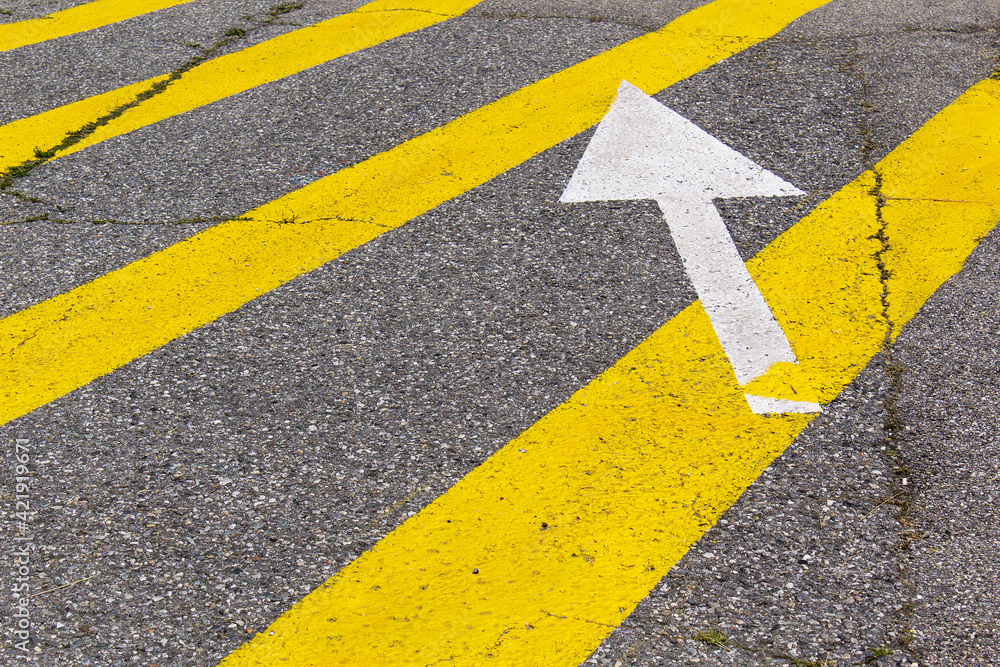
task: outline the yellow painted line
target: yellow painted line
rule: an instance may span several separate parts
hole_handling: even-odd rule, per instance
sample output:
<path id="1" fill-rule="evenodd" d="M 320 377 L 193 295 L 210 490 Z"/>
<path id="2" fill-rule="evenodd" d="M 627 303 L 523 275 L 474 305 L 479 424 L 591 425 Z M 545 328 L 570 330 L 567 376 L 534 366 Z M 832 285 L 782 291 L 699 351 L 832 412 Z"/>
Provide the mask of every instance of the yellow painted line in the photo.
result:
<path id="1" fill-rule="evenodd" d="M 811 421 L 812 415 L 759 416 L 752 413 L 701 304 L 696 302 L 653 334 L 638 347 L 311 594 L 222 663 L 223 667 L 435 664 L 540 666 L 579 664 L 624 619 L 689 548 Z M 748 263 L 750 269 L 823 401 L 832 400 L 884 344 L 890 320 L 896 333 L 1000 220 L 1000 81 L 986 80 L 943 111 L 875 167 L 889 200 L 878 213 L 875 173 L 867 172 L 835 194 Z M 888 282 L 889 321 L 884 316 L 879 254 L 892 274 Z M 888 251 L 876 236 L 884 228 Z"/>
<path id="2" fill-rule="evenodd" d="M 82 125 L 108 114 L 115 109 L 134 101 L 139 94 L 150 89 L 152 85 L 167 80 L 168 74 L 119 88 L 109 92 L 93 96 L 23 119 L 0 126 L 0 174 L 34 158 L 36 149 L 46 150 L 59 144 L 67 134 L 80 129 Z"/>
<path id="3" fill-rule="evenodd" d="M 51 14 L 41 18 L 0 25 L 0 51 L 6 51 L 41 42 L 95 29 L 158 10 L 187 3 L 192 0 L 97 0 Z"/>
<path id="4" fill-rule="evenodd" d="M 477 4 L 481 0 L 376 0 L 349 13 L 287 33 L 235 53 L 209 60 L 194 67 L 173 82 L 162 92 L 127 110 L 76 143 L 57 152 L 55 157 L 60 157 L 264 84 L 284 78 L 331 60 L 444 21 L 459 15 Z M 140 93 L 168 77 L 160 76 L 0 126 L 0 173 L 34 158 L 36 149 L 46 150 L 61 144 L 65 135 L 131 101 Z"/>
<path id="5" fill-rule="evenodd" d="M 660 90 L 777 33 L 783 26 L 828 0 L 716 0 L 651 33 L 626 43 L 551 76 L 355 166 L 345 169 L 248 213 L 247 219 L 220 224 L 191 238 L 0 321 L 0 424 L 6 423 L 121 366 L 384 233 L 485 182 L 598 122 L 609 106 L 619 83 L 625 78 L 648 91 Z"/>

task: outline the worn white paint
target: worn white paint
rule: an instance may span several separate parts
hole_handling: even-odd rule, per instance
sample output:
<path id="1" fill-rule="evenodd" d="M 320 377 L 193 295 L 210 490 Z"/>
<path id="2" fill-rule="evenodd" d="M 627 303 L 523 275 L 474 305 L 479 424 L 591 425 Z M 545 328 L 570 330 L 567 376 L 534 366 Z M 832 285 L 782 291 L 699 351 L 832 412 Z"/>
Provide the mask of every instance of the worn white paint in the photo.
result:
<path id="1" fill-rule="evenodd" d="M 760 377 L 776 362 L 796 362 L 791 347 L 747 270 L 712 200 L 719 198 L 800 195 L 804 193 L 726 145 L 624 80 L 614 104 L 599 126 L 559 201 L 568 202 L 651 199 L 657 202 L 667 222 L 679 254 L 741 385 Z M 756 413 L 818 411 L 819 405 L 747 396 L 748 403 Z"/>
<path id="2" fill-rule="evenodd" d="M 821 412 L 822 410 L 819 404 L 811 402 L 803 402 L 744 394 L 744 396 L 752 410 L 755 414 L 788 413 L 806 413 Z"/>

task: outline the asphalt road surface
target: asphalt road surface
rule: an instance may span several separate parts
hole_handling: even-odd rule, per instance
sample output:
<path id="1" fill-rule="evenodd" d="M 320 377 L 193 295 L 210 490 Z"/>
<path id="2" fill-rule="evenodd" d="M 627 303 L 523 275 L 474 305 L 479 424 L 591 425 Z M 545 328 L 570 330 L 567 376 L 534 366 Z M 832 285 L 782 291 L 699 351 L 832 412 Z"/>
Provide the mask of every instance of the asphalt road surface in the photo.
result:
<path id="1" fill-rule="evenodd" d="M 995 0 L 779 0 L 383 2 L 240 0 L 89 3 L 68 0 L 0 0 L 0 227 L 2 561 L 4 664 L 49 666 L 334 664 L 687 665 L 990 665 L 1000 661 L 1000 269 L 1000 7 Z M 656 197 L 577 203 L 558 201 L 623 79 L 805 194 L 712 200 L 814 386 L 819 414 L 751 414 L 707 320 Z M 599 393 L 637 367 L 645 386 L 664 387 L 648 403 Z M 830 255 L 855 218 L 857 253 Z M 811 298 L 785 306 L 782 294 L 836 294 L 831 306 Z M 815 331 L 851 361 L 809 347 Z M 698 355 L 684 342 L 708 331 Z M 747 449 L 730 448 L 727 423 Z"/>

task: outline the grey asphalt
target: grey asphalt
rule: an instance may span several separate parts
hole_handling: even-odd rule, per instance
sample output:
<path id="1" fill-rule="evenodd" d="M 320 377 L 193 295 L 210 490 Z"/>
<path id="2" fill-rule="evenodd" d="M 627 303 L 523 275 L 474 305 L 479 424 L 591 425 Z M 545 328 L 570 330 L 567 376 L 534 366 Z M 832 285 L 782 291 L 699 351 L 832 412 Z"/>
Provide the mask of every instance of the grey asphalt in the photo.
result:
<path id="1" fill-rule="evenodd" d="M 2 650 L 11 665 L 213 665 L 663 324 L 695 298 L 654 203 L 556 204 L 591 135 L 590 130 L 323 267 L 0 429 L 5 461 L 0 480 L 3 511 L 13 507 L 14 441 L 22 439 L 32 448 L 32 589 L 47 592 L 33 599 L 31 659 L 22 661 L 5 623 Z M 906 329 L 758 480 L 586 662 L 601 665 L 990 665 L 1000 650 L 1000 353 L 1000 236 L 994 231 Z M 51 162 L 14 183 L 31 201 L 0 192 L 0 314 L 6 316 L 184 238 L 219 218 L 232 217 L 663 24 L 702 2 L 588 3 L 492 0 L 460 17 Z M 662 92 L 656 98 L 809 194 L 803 198 L 724 202 L 719 206 L 742 253 L 748 259 L 820 202 L 879 159 L 967 88 L 1000 67 L 1000 6 L 983 2 L 833 0 L 770 39 Z M 197 43 L 208 47 L 237 25 L 249 32 L 222 53 L 360 5 L 316 0 L 260 29 L 269 3 L 197 1 L 86 34 L 0 54 L 0 123 L 183 66 Z M 0 21 L 24 20 L 70 4 L 14 2 Z M 14 567 L 4 553 L 0 584 L 10 591 Z M 15 524 L 6 520 L 0 540 L 13 551 Z M 713 629 L 727 638 L 716 647 L 697 638 Z"/>

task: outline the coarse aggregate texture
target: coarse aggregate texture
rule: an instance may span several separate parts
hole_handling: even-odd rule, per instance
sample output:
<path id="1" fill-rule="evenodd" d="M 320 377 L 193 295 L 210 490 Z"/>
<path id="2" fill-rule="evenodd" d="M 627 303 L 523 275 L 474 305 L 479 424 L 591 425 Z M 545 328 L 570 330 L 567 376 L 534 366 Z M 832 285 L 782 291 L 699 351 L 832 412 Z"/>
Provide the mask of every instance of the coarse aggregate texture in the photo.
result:
<path id="1" fill-rule="evenodd" d="M 895 559 L 898 525 L 893 516 L 895 508 L 881 504 L 891 496 L 892 466 L 885 454 L 882 396 L 889 384 L 877 359 L 783 454 L 661 582 L 659 586 L 587 662 L 591 664 L 646 664 L 766 665 L 821 660 L 831 665 L 861 664 L 874 648 L 892 645 L 897 607 L 905 602 L 908 591 L 898 579 Z M 697 638 L 714 630 L 726 636 L 725 646 L 712 646 Z"/>
<path id="2" fill-rule="evenodd" d="M 184 14 L 150 17 L 130 28 L 135 34 L 114 34 L 104 37 L 84 33 L 77 37 L 88 45 L 82 52 L 77 44 L 56 40 L 27 48 L 0 55 L 9 58 L 11 75 L 2 79 L 12 87 L 0 94 L 6 101 L 2 123 L 154 75 L 185 67 L 198 57 L 214 57 L 255 44 L 302 25 L 307 25 L 355 8 L 359 3 L 327 3 L 304 17 L 299 9 L 277 12 L 271 3 L 221 3 L 194 2 L 173 9 Z M 219 217 L 181 217 L 168 219 L 158 228 L 121 230 L 120 220 L 105 216 L 81 217 L 55 199 L 44 199 L 22 193 L 19 182 L 8 190 L 0 191 L 0 223 L 7 227 L 0 241 L 5 246 L 1 261 L 8 280 L 1 285 L 0 312 L 7 315 L 38 301 L 67 290 L 195 233 Z M 88 183 L 106 197 L 108 180 L 97 165 L 83 161 L 83 165 L 66 186 L 80 194 Z M 160 62 L 161 40 L 148 38 L 149 33 L 174 36 L 168 42 L 183 41 L 186 50 L 171 62 Z M 150 157 L 147 147 L 135 142 L 117 159 L 134 167 L 137 158 Z M 147 206 L 157 206 L 146 182 L 135 187 Z M 81 66 L 81 54 L 99 52 L 100 67 Z M 129 44 L 143 51 L 141 57 L 108 47 L 106 43 Z M 235 26 L 247 31 L 242 35 L 226 35 Z M 65 95 L 45 87 L 50 84 L 64 87 Z M 54 280 L 49 268 L 55 261 L 60 264 Z M 81 82 L 80 77 L 90 77 L 96 85 Z M 110 196 L 115 200 L 121 195 L 112 187 Z M 47 8 L 46 14 L 66 7 Z M 101 226 L 101 233 L 86 226 Z M 82 125 L 97 118 L 80 119 Z M 192 165 L 184 165 L 184 171 L 192 171 Z M 170 24 L 151 24 L 153 20 Z"/>
<path id="3" fill-rule="evenodd" d="M 0 191 L 0 218 L 4 226 L 8 226 L 28 222 L 34 222 L 44 220 L 56 213 L 55 209 L 37 198 L 28 198 L 18 191 Z"/>
<path id="4" fill-rule="evenodd" d="M 833 2 L 807 15 L 788 28 L 788 36 L 801 35 L 816 38 L 847 36 L 858 37 L 869 35 L 932 33 L 980 33 L 993 31 L 997 28 L 998 13 L 997 6 L 975 0 L 947 0 L 943 1 L 927 0 L 859 0 L 843 1 Z"/>
<path id="5" fill-rule="evenodd" d="M 173 228 L 191 221 L 236 217 L 257 206 L 444 123 L 535 80 L 616 45 L 640 33 L 633 29 L 581 21 L 470 19 L 464 17 L 337 60 L 102 143 L 44 165 L 16 183 L 17 190 L 49 204 L 47 208 L 12 200 L 9 221 L 46 214 L 51 218 L 87 223 L 98 219 L 126 223 L 157 223 L 163 233 L 159 244 L 144 246 L 148 253 L 177 241 Z M 18 303 L 38 301 L 58 293 L 42 271 L 31 271 L 32 255 L 43 252 L 47 244 L 19 243 L 27 254 L 17 258 L 23 267 Z M 123 265 L 114 259 L 131 254 L 91 252 L 103 262 L 76 278 L 76 284 Z M 38 234 L 40 230 L 14 226 L 4 229 L 12 244 L 19 235 Z M 406 55 L 415 51 L 441 52 L 440 60 L 414 60 Z"/>
<path id="6" fill-rule="evenodd" d="M 225 38 L 225 33 L 234 28 L 244 29 L 247 33 L 235 41 L 243 48 L 274 35 L 254 28 L 263 21 L 273 3 L 267 0 L 229 0 L 222 2 L 196 0 L 100 28 L 0 53 L 0 99 L 5 100 L 0 110 L 0 123 L 6 123 L 93 95 L 168 73 L 179 68 Z"/>
<path id="7" fill-rule="evenodd" d="M 331 17 L 352 11 L 366 4 L 366 0 L 311 0 L 307 2 L 301 2 L 303 6 L 287 17 L 284 22 L 295 24 L 309 25 Z"/>
<path id="8" fill-rule="evenodd" d="M 904 562 L 913 605 L 904 620 L 913 637 L 908 648 L 921 664 L 962 665 L 992 663 L 1000 642 L 1000 488 L 1000 390 L 997 379 L 1000 374 L 1000 294 L 996 288 L 1000 277 L 995 259 L 1000 253 L 1000 235 L 994 229 L 968 261 L 963 272 L 945 286 L 925 307 L 921 316 L 899 339 L 893 357 L 901 375 L 901 390 L 895 404 L 901 424 L 896 466 L 897 488 L 906 489 L 907 509 L 900 542 L 906 545 Z"/>
<path id="9" fill-rule="evenodd" d="M 46 165 L 19 183 L 19 187 L 36 197 L 60 202 L 74 218 L 109 218 L 133 223 L 196 217 L 234 217 L 323 176 L 360 161 L 495 100 L 541 78 L 637 36 L 641 32 L 615 25 L 563 20 L 510 20 L 460 17 L 251 90 L 89 148 Z M 148 159 L 139 164 L 122 157 L 140 150 Z M 435 58 L 413 59 L 409 54 L 433 51 Z M 101 180 L 81 178 L 87 172 L 100 172 Z"/>
<path id="10" fill-rule="evenodd" d="M 1000 238 L 995 230 L 970 257 L 964 270 L 934 295 L 889 351 L 879 356 L 769 469 L 663 580 L 658 588 L 587 662 L 598 665 L 740 665 L 807 664 L 832 665 L 884 664 L 911 666 L 989 664 L 997 648 L 1000 521 L 996 508 L 998 397 L 997 305 L 995 260 Z M 715 629 L 726 639 L 715 647 L 705 641 Z"/>
<path id="11" fill-rule="evenodd" d="M 210 223 L 196 223 L 154 226 L 107 223 L 89 223 L 81 224 L 42 220 L 17 223 L 25 228 L 15 233 L 0 231 L 0 317 L 18 312 L 50 294 L 65 292 L 79 284 L 98 277 L 112 268 L 143 257 L 165 245 L 181 240 Z"/>
<path id="12" fill-rule="evenodd" d="M 593 22 L 611 22 L 651 30 L 657 29 L 681 14 L 706 4 L 703 0 L 670 0 L 652 3 L 639 3 L 628 0 L 553 0 L 542 2 L 530 0 L 485 0 L 477 7 L 482 15 L 506 18 L 521 18 L 542 19 L 549 18 L 582 19 Z"/>
<path id="13" fill-rule="evenodd" d="M 872 158 L 879 159 L 906 138 L 908 128 L 920 125 L 929 119 L 934 108 L 943 107 L 955 99 L 955 91 L 968 88 L 972 79 L 1000 66 L 999 24 L 996 29 L 967 32 L 933 31 L 865 37 L 858 40 L 853 70 L 865 89 L 864 107 Z M 925 76 L 928 69 L 935 73 L 934 77 Z"/>
<path id="14" fill-rule="evenodd" d="M 904 402 L 911 372 L 905 371 L 902 396 L 891 380 L 911 348 L 926 357 L 936 346 L 957 347 L 987 370 L 967 379 L 949 404 L 958 415 L 974 414 L 971 438 L 956 438 L 954 457 L 974 446 L 973 465 L 959 464 L 958 479 L 995 478 L 996 412 L 988 398 L 980 403 L 968 394 L 996 395 L 996 323 L 988 318 L 972 336 L 953 324 L 957 313 L 989 313 L 992 304 L 968 307 L 939 293 L 888 355 L 880 356 L 773 465 L 587 662 L 600 665 L 705 664 L 712 665 L 987 664 L 997 649 L 995 608 L 997 535 L 993 497 L 964 502 L 951 473 L 942 478 L 940 463 L 926 482 L 939 502 L 925 509 L 913 495 L 920 493 L 910 462 L 911 405 L 932 405 L 925 382 Z M 874 163 L 996 63 L 996 15 L 970 29 L 954 30 L 954 14 L 942 27 L 895 31 L 883 21 L 856 38 L 837 29 L 821 40 L 803 33 L 825 23 L 823 12 L 845 16 L 845 3 L 834 3 L 798 21 L 789 31 L 788 42 L 805 41 L 833 54 L 839 71 L 855 79 L 850 102 L 855 112 L 835 115 L 835 123 L 855 119 L 858 130 L 854 155 L 830 160 L 851 167 Z M 919 515 L 925 523 L 956 522 L 959 514 L 968 531 L 960 545 L 947 550 L 953 560 L 946 567 L 942 546 L 920 548 L 909 527 Z M 997 267 L 987 265 L 994 275 L 955 278 L 945 291 L 978 297 L 989 293 Z M 941 429 L 924 419 L 925 457 L 954 462 L 951 456 L 940 457 Z M 997 233 L 969 261 L 981 274 Z M 906 430 L 887 430 L 886 400 L 894 402 L 892 420 L 902 420 Z M 943 303 L 949 314 L 935 317 L 926 312 Z M 908 342 L 918 328 L 928 336 L 917 345 Z M 725 645 L 712 646 L 713 629 L 725 636 Z M 767 513 L 785 505 L 777 526 Z M 750 54 L 741 54 L 714 69 L 724 69 Z M 965 515 L 968 507 L 985 521 L 970 521 Z M 719 80 L 717 71 L 692 77 Z M 897 24 L 918 19 L 894 14 Z M 734 225 L 730 225 L 739 248 L 745 251 Z M 941 74 L 927 80 L 926 67 Z M 861 493 L 872 494 L 855 509 Z M 758 76 L 733 78 L 758 83 Z M 836 516 L 836 507 L 854 516 Z M 776 39 L 756 48 L 778 46 Z M 745 105 L 748 97 L 732 96 Z M 772 61 L 779 73 L 784 63 Z"/>
<path id="15" fill-rule="evenodd" d="M 98 535 L 102 557 L 115 561 L 114 576 L 87 581 L 94 602 L 72 598 L 70 613 L 98 618 L 115 613 L 114 590 L 129 590 L 131 608 L 147 610 L 146 618 L 91 625 L 108 642 L 86 641 L 86 656 L 127 657 L 148 649 L 180 661 L 183 645 L 163 652 L 146 638 L 175 637 L 179 629 L 202 642 L 193 664 L 211 664 L 278 613 L 435 496 L 634 345 L 694 296 L 668 287 L 680 281 L 680 265 L 653 205 L 628 205 L 584 219 L 554 204 L 559 186 L 514 203 L 501 195 L 512 187 L 526 190 L 550 169 L 568 170 L 583 147 L 580 141 L 569 150 L 555 150 L 397 232 L 252 303 L 233 314 L 17 422 L 12 432 L 45 445 L 43 463 L 59 462 L 59 479 L 35 492 L 49 499 L 64 485 L 83 490 L 87 511 L 57 502 L 38 518 L 40 545 L 62 557 L 46 563 L 45 580 L 64 580 L 93 563 L 91 542 L 81 531 Z M 76 635 L 45 637 L 47 651 L 70 643 Z M 38 620 L 47 628 L 68 618 L 55 616 Z M 145 633 L 131 638 L 125 630 L 138 625 Z"/>
<path id="16" fill-rule="evenodd" d="M 6 0 L 3 7 L 4 12 L 0 14 L 0 22 L 9 23 L 43 17 L 50 14 L 86 3 L 90 0 Z"/>
<path id="17" fill-rule="evenodd" d="M 862 95 L 862 86 L 842 65 L 855 45 L 841 40 L 815 42 L 778 37 L 749 49 L 664 91 L 657 98 L 724 142 L 761 164 L 775 165 L 776 173 L 807 193 L 821 195 L 799 214 L 806 212 L 864 169 L 862 142 L 857 131 L 864 113 L 858 102 Z M 790 137 L 808 137 L 794 141 Z"/>
<path id="18" fill-rule="evenodd" d="M 587 131 L 404 226 L 71 394 L 0 428 L 0 443 L 25 438 L 32 449 L 34 591 L 45 591 L 33 609 L 35 665 L 213 665 L 694 300 L 660 213 L 652 202 L 559 205 L 555 202 L 590 138 Z M 829 665 L 858 664 L 885 648 L 880 664 L 986 664 L 998 647 L 995 635 L 996 518 L 989 480 L 996 480 L 996 233 L 888 352 L 876 359 L 772 466 L 591 658 L 590 664 L 787 664 L 825 659 Z M 546 74 L 633 37 L 700 3 L 560 4 L 490 0 L 465 16 L 54 161 L 16 184 L 42 204 L 0 197 L 23 218 L 52 210 L 72 222 L 39 221 L 2 227 L 4 313 L 55 294 L 192 233 L 205 223 L 176 224 L 186 218 L 234 215 L 429 129 Z M 803 198 L 719 202 L 739 249 L 747 259 L 995 66 L 996 33 L 948 28 L 996 19 L 967 2 L 954 14 L 927 2 L 898 6 L 838 0 L 767 41 L 663 92 L 657 98 L 810 194 Z M 314 22 L 348 5 L 313 1 L 282 20 Z M 695 637 L 714 628 L 726 634 L 730 648 L 712 648 Z M 222 3 L 235 14 L 263 11 L 253 3 Z M 89 224 L 99 216 L 151 224 Z M 0 533 L 9 545 L 15 528 L 8 521 Z"/>

